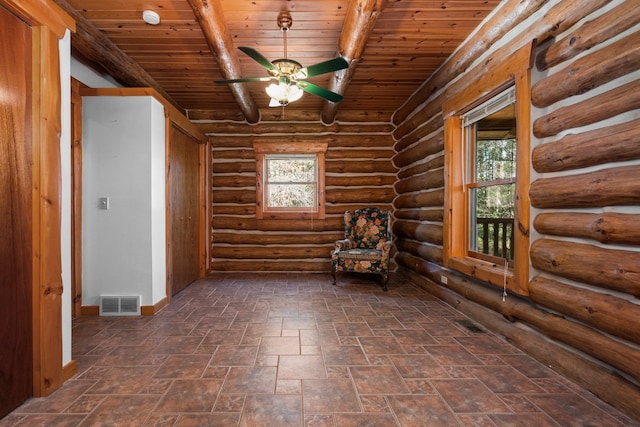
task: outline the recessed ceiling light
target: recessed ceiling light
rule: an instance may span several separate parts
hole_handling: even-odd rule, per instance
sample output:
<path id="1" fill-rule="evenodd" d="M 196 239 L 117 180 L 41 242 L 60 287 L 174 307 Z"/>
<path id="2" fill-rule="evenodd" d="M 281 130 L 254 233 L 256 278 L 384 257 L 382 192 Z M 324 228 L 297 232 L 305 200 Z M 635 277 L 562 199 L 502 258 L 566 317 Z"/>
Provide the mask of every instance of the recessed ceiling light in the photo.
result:
<path id="1" fill-rule="evenodd" d="M 160 22 L 160 18 L 159 14 L 154 11 L 150 10 L 144 10 L 142 14 L 143 20 L 147 23 L 151 25 L 158 25 Z"/>

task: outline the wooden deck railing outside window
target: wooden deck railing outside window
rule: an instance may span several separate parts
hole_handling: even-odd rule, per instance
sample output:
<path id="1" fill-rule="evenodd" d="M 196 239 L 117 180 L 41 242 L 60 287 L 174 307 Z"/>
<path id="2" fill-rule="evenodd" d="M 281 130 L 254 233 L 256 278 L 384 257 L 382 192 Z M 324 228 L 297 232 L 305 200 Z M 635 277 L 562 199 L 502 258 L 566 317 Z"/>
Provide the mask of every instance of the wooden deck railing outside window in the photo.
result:
<path id="1" fill-rule="evenodd" d="M 514 240 L 514 235 L 513 231 L 514 225 L 514 218 L 477 218 L 478 248 L 478 252 L 510 260 L 513 260 Z"/>

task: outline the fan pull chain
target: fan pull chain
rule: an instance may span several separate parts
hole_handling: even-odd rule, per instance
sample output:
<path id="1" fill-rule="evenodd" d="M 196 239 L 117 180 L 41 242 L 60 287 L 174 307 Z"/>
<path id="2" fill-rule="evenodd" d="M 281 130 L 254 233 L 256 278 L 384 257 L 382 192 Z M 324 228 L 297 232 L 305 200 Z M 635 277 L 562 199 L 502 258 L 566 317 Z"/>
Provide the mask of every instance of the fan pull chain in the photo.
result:
<path id="1" fill-rule="evenodd" d="M 507 293 L 507 278 L 508 264 L 508 260 L 505 258 L 504 260 L 505 262 L 503 274 L 503 290 L 502 301 L 504 302 L 506 301 Z"/>

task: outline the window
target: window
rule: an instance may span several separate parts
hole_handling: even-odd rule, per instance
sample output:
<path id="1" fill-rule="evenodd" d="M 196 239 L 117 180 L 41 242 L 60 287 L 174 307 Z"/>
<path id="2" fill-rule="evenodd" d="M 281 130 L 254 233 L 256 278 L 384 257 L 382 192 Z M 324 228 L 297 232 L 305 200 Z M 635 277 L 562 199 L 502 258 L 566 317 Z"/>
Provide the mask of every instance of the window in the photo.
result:
<path id="1" fill-rule="evenodd" d="M 468 252 L 469 256 L 500 264 L 509 263 L 513 264 L 515 203 L 516 161 L 517 148 L 515 106 L 515 89 L 511 88 L 462 116 L 463 136 L 466 148 L 466 172 L 464 182 L 464 192 L 468 209 Z"/>
<path id="2" fill-rule="evenodd" d="M 444 266 L 523 295 L 528 295 L 529 256 L 529 223 L 530 105 L 530 92 L 531 44 L 523 47 L 502 64 L 497 63 L 480 78 L 443 104 L 443 113 L 445 124 L 445 165 L 447 180 L 445 199 L 445 227 L 443 259 Z"/>
<path id="3" fill-rule="evenodd" d="M 266 172 L 264 182 L 264 195 L 263 203 L 267 210 L 307 210 L 312 209 L 316 206 L 317 190 L 317 157 L 313 155 L 293 155 L 265 155 L 264 162 Z"/>
<path id="4" fill-rule="evenodd" d="M 256 218 L 261 219 L 285 219 L 324 218 L 324 159 L 327 148 L 327 143 L 287 143 L 255 142 L 254 147 L 257 162 L 256 167 Z"/>

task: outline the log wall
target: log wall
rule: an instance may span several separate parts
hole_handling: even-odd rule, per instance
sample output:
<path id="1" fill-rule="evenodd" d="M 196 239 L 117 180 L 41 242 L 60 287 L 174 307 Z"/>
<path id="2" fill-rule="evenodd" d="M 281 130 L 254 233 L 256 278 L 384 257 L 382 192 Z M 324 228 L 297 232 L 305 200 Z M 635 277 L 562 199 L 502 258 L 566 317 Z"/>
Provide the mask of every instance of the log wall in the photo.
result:
<path id="1" fill-rule="evenodd" d="M 195 120 L 212 139 L 211 166 L 212 174 L 211 271 L 291 271 L 330 272 L 330 254 L 335 241 L 344 237 L 343 211 L 373 205 L 389 210 L 396 195 L 393 187 L 397 171 L 391 160 L 394 154 L 390 114 L 381 114 L 374 117 L 362 117 L 355 113 L 340 113 L 333 125 L 327 126 L 322 124 L 319 113 L 284 111 L 286 120 L 281 119 L 282 110 L 277 108 L 278 116 L 270 110 L 262 112 L 260 124 L 252 125 L 239 121 L 203 117 Z M 326 219 L 318 219 L 294 220 L 256 219 L 256 161 L 252 142 L 257 139 L 263 141 L 303 143 L 308 142 L 328 142 L 325 165 Z"/>
<path id="2" fill-rule="evenodd" d="M 640 386 L 638 321 L 640 312 L 640 77 L 640 9 L 634 0 L 583 0 L 578 8 L 573 1 L 526 2 L 507 0 L 415 94 L 394 114 L 395 165 L 399 168 L 395 203 L 396 263 L 424 282 L 425 286 L 473 317 L 490 321 L 495 330 L 634 418 L 640 419 Z M 502 290 L 442 267 L 444 198 L 445 188 L 442 103 L 469 87 L 487 64 L 508 60 L 510 54 L 525 42 L 537 39 L 531 91 L 532 107 L 531 219 L 530 278 L 527 298 L 512 295 L 502 302 Z M 541 350 L 534 349 L 520 334 L 525 329 L 540 337 Z M 580 360 L 566 364 L 566 348 Z"/>

